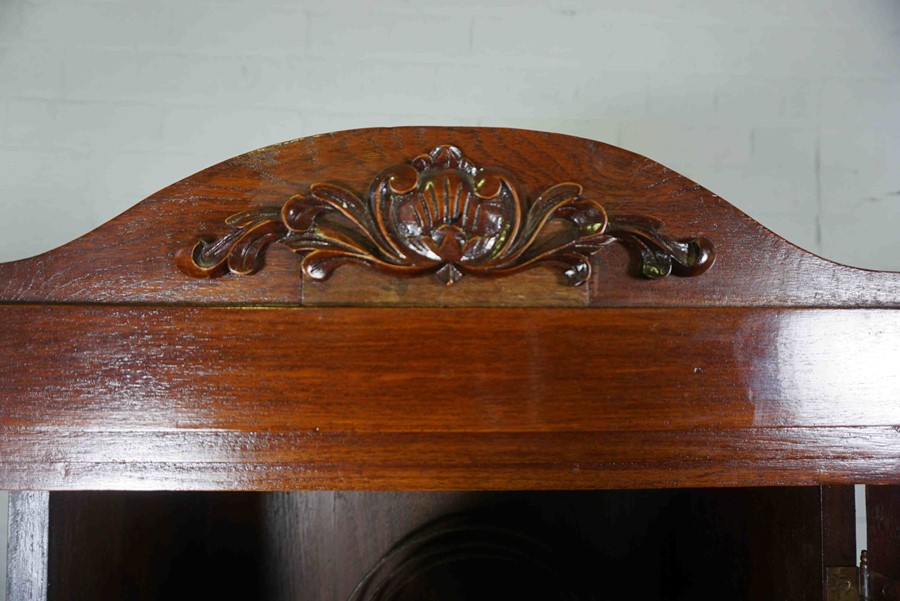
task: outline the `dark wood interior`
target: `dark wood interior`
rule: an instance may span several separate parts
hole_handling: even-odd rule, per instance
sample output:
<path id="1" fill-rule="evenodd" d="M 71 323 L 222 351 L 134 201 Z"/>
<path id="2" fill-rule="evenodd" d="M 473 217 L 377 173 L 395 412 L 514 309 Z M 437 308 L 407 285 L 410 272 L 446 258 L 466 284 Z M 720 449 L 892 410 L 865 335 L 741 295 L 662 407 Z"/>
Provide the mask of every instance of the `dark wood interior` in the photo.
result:
<path id="1" fill-rule="evenodd" d="M 369 569 L 401 538 L 430 521 L 461 512 L 497 527 L 521 531 L 547 544 L 559 554 L 568 585 L 591 599 L 753 599 L 818 600 L 822 599 L 821 557 L 825 549 L 821 520 L 823 490 L 819 487 L 566 492 L 562 491 L 429 493 L 425 492 L 169 493 L 116 492 L 53 492 L 50 502 L 50 582 L 66 584 L 49 589 L 49 599 L 191 599 L 199 597 L 346 600 Z M 482 596 L 454 597 L 448 593 L 439 599 L 489 599 L 488 592 L 516 591 L 515 582 L 504 582 L 502 591 L 491 590 L 486 579 Z"/>

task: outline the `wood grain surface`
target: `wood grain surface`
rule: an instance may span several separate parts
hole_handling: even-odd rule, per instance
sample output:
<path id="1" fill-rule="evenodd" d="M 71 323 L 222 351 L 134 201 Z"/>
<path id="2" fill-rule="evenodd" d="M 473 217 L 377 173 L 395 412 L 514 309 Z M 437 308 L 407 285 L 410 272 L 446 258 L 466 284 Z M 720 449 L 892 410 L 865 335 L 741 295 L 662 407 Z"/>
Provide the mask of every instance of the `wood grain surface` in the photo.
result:
<path id="1" fill-rule="evenodd" d="M 315 182 L 332 182 L 363 194 L 376 174 L 441 144 L 454 144 L 479 165 L 499 168 L 513 176 L 523 197 L 531 200 L 553 184 L 569 181 L 583 185 L 584 195 L 599 201 L 610 215 L 638 215 L 662 220 L 664 233 L 674 238 L 704 236 L 716 244 L 716 265 L 697 279 L 672 277 L 651 281 L 635 276 L 636 257 L 614 243 L 594 254 L 594 275 L 587 289 L 590 304 L 607 306 L 900 306 L 900 275 L 843 267 L 809 254 L 779 238 L 706 189 L 647 158 L 598 142 L 564 135 L 505 129 L 432 127 L 359 130 L 311 137 L 264 148 L 223 162 L 164 189 L 104 226 L 65 246 L 35 258 L 0 265 L 0 301 L 237 304 L 446 304 L 463 305 L 506 304 L 504 299 L 477 292 L 481 283 L 459 288 L 409 286 L 404 280 L 381 275 L 370 294 L 368 284 L 356 287 L 348 276 L 310 288 L 301 282 L 296 258 L 286 248 L 274 247 L 266 254 L 266 265 L 258 275 L 197 281 L 174 269 L 175 254 L 202 235 L 215 237 L 229 232 L 224 219 L 244 210 L 270 206 L 277 207 Z M 527 289 L 528 304 L 541 306 L 546 285 L 530 286 L 531 278 L 510 276 Z"/>
<path id="2" fill-rule="evenodd" d="M 900 582 L 900 487 L 895 484 L 887 486 L 866 486 L 868 557 L 870 569 L 897 582 Z"/>
<path id="3" fill-rule="evenodd" d="M 189 494 L 166 492 L 151 493 L 81 491 L 77 493 L 51 493 L 49 520 L 49 589 L 45 598 L 50 601 L 71 601 L 89 599 L 143 601 L 211 598 L 216 599 L 261 599 L 261 565 L 256 559 L 260 545 L 259 497 L 246 493 L 213 493 Z"/>
<path id="4" fill-rule="evenodd" d="M 782 483 L 889 482 L 897 477 L 900 374 L 895 368 L 900 358 L 900 313 L 890 310 L 763 309 L 520 309 L 225 308 L 19 305 L 1 309 L 0 352 L 20 358 L 0 365 L 0 429 L 0 486 L 17 489 L 30 468 L 41 488 L 222 488 L 278 490 L 295 488 L 380 489 L 620 487 Z"/>
<path id="5" fill-rule="evenodd" d="M 843 267 L 793 247 L 709 191 L 649 159 L 599 142 L 536 131 L 470 128 L 398 128 L 341 132 L 274 145 L 228 160 L 168 187 L 93 232 L 45 255 L 0 265 L 0 490 L 291 491 L 283 494 L 22 493 L 14 496 L 12 599 L 46 598 L 47 571 L 56 599 L 194 596 L 344 599 L 366 569 L 408 530 L 451 510 L 493 507 L 499 517 L 519 516 L 518 526 L 548 523 L 578 532 L 587 574 L 602 566 L 631 588 L 607 585 L 608 598 L 715 598 L 819 599 L 824 565 L 848 564 L 851 552 L 852 483 L 898 484 L 900 474 L 900 274 Z M 199 238 L 228 235 L 227 217 L 246 211 L 267 216 L 313 184 L 335 184 L 361 198 L 377 174 L 442 144 L 454 144 L 477 165 L 498 170 L 528 203 L 553 185 L 569 181 L 616 223 L 652 223 L 668 239 L 707 238 L 715 248 L 715 265 L 697 277 L 641 278 L 636 244 L 590 247 L 592 276 L 582 287 L 569 287 L 554 265 L 499 279 L 466 278 L 449 288 L 431 278 L 397 278 L 348 264 L 323 283 L 302 275 L 297 257 L 282 245 L 269 247 L 258 274 L 195 280 L 176 269 L 176 257 Z M 871 489 L 872 566 L 896 565 L 896 489 Z M 242 561 L 250 568 L 235 587 L 197 588 L 223 565 L 238 573 Z M 491 223 L 462 232 L 491 233 Z M 661 492 L 600 489 L 670 488 Z"/>
<path id="6" fill-rule="evenodd" d="M 823 564 L 827 567 L 848 567 L 855 566 L 858 560 L 856 548 L 856 519 L 855 492 L 853 486 L 831 485 L 821 487 L 822 536 L 823 540 Z"/>

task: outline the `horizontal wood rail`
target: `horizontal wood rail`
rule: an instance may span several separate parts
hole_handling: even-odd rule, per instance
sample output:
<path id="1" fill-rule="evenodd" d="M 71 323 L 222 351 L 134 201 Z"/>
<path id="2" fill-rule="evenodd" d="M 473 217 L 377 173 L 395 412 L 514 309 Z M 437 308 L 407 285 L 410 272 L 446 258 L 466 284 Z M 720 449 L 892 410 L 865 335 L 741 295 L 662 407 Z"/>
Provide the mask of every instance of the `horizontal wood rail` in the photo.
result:
<path id="1" fill-rule="evenodd" d="M 900 311 L 887 309 L 667 308 L 652 309 L 214 308 L 148 306 L 8 305 L 0 307 L 0 351 L 20 358 L 0 366 L 0 488 L 158 488 L 272 490 L 307 489 L 522 489 L 704 486 L 893 481 L 897 476 L 900 452 Z"/>

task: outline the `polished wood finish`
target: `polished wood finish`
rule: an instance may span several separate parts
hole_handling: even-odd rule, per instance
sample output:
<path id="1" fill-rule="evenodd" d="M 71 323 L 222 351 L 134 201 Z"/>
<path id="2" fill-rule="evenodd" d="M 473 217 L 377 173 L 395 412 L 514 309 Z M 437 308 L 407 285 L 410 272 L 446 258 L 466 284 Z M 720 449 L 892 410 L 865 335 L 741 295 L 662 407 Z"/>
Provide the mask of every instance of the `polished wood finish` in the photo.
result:
<path id="1" fill-rule="evenodd" d="M 560 264 L 571 286 L 584 284 L 591 276 L 591 255 L 613 240 L 625 243 L 639 253 L 641 274 L 651 279 L 675 274 L 689 276 L 704 273 L 715 261 L 713 244 L 707 239 L 672 240 L 658 232 L 662 222 L 645 216 L 615 216 L 610 220 L 600 202 L 583 193 L 582 185 L 572 182 L 553 184 L 532 201 L 522 198 L 512 175 L 501 170 L 477 167 L 454 146 L 443 144 L 404 163 L 383 170 L 369 186 L 368 201 L 354 191 L 329 183 L 312 183 L 307 193 L 294 195 L 281 206 L 263 207 L 231 215 L 226 221 L 233 231 L 217 240 L 202 240 L 179 252 L 175 259 L 181 270 L 194 277 L 218 277 L 228 272 L 239 275 L 254 273 L 262 266 L 262 254 L 272 242 L 284 245 L 302 257 L 303 274 L 314 280 L 327 280 L 336 268 L 346 264 L 361 264 L 396 277 L 410 277 L 432 272 L 443 284 L 454 284 L 467 274 L 484 277 L 497 277 L 517 273 L 541 264 Z"/>
<path id="2" fill-rule="evenodd" d="M 36 492 L 14 492 L 9 495 L 9 517 L 7 569 L 7 584 L 6 597 L 7 601 L 42 601 L 47 598 L 48 582 L 49 528 L 49 493 L 45 491 Z"/>
<path id="3" fill-rule="evenodd" d="M 387 278 L 382 274 L 360 266 L 346 265 L 325 282 L 304 279 L 302 287 L 302 305 L 307 306 L 421 306 L 454 307 L 581 307 L 589 305 L 589 286 L 569 286 L 563 271 L 547 266 L 539 266 L 512 276 L 493 279 L 464 278 L 452 286 L 436 285 L 432 278 Z"/>
<path id="4" fill-rule="evenodd" d="M 700 186 L 644 157 L 597 142 L 555 134 L 480 128 L 400 128 L 344 132 L 293 141 L 240 155 L 168 187 L 92 233 L 44 255 L 0 266 L 0 489 L 70 491 L 14 497 L 41 501 L 41 511 L 14 512 L 12 529 L 24 540 L 49 541 L 49 560 L 15 564 L 13 583 L 49 581 L 49 595 L 82 598 L 228 596 L 345 599 L 370 567 L 401 537 L 433 518 L 460 509 L 493 511 L 513 527 L 546 526 L 571 548 L 572 563 L 591 575 L 602 564 L 625 581 L 596 582 L 599 598 L 822 599 L 825 566 L 848 561 L 853 531 L 850 483 L 898 485 L 900 472 L 900 275 L 839 266 L 788 244 Z M 488 219 L 465 221 L 435 196 L 429 214 L 441 222 L 437 229 L 403 211 L 418 185 L 443 178 L 487 206 Z M 381 274 L 352 263 L 323 276 L 349 256 L 324 253 L 328 241 L 360 242 L 369 233 L 403 255 Z M 234 589 L 165 588 L 185 576 L 185 560 L 200 576 L 244 561 L 250 569 Z M 892 490 L 880 489 L 874 548 L 898 547 Z M 383 183 L 374 195 L 396 210 L 371 213 L 372 227 L 351 231 L 372 178 Z M 189 277 L 182 270 L 253 272 L 255 276 Z M 408 267 L 455 284 L 393 276 Z M 694 277 L 664 277 L 673 261 Z M 97 547 L 93 555 L 61 554 L 60 549 Z M 525 272 L 526 258 L 554 258 Z M 189 250 L 198 236 L 222 242 Z M 408 165 L 391 176 L 377 176 L 390 165 Z M 109 489 L 192 493 L 85 492 Z M 502 280 L 470 276 L 515 272 Z M 292 249 L 307 257 L 305 272 Z M 246 491 L 239 497 L 207 491 Z"/>
<path id="5" fill-rule="evenodd" d="M 605 306 L 900 306 L 900 275 L 844 267 L 814 256 L 782 240 L 709 191 L 645 157 L 595 141 L 556 134 L 504 129 L 454 128 L 397 128 L 354 131 L 311 137 L 261 149 L 221 163 L 158 192 L 133 209 L 66 247 L 31 259 L 0 265 L 0 301 L 237 304 L 300 304 L 306 297 L 298 283 L 298 264 L 289 249 L 276 245 L 265 255 L 266 271 L 253 279 L 229 277 L 197 282 L 172 268 L 176 253 L 198 235 L 218 237 L 230 215 L 271 206 L 279 207 L 312 184 L 331 181 L 349 190 L 366 191 L 374 175 L 387 166 L 405 163 L 424 150 L 448 143 L 462 149 L 473 162 L 513 173 L 523 195 L 533 199 L 554 182 L 577 182 L 612 215 L 640 215 L 662 220 L 665 233 L 674 238 L 706 238 L 716 244 L 716 265 L 700 278 L 665 278 L 649 282 L 634 275 L 640 270 L 637 257 L 615 243 L 592 257 L 594 276 L 589 285 L 590 304 Z M 431 286 L 422 299 L 405 281 L 383 275 L 380 286 L 395 290 L 369 300 L 360 288 L 347 295 L 331 289 L 348 285 L 336 279 L 323 284 L 331 301 L 358 304 L 394 302 L 407 305 L 429 302 Z M 464 291 L 448 291 L 445 296 L 465 305 Z"/>
<path id="6" fill-rule="evenodd" d="M 40 431 L 30 438 L 15 436 L 12 441 L 57 448 L 63 439 L 73 448 L 41 463 L 28 460 L 6 462 L 3 467 L 4 485 L 14 489 L 30 484 L 56 490 L 112 488 L 142 490 L 280 490 L 291 489 L 384 490 L 539 490 L 549 488 L 571 489 L 791 485 L 817 484 L 825 473 L 831 482 L 895 482 L 899 436 L 893 427 L 832 428 L 825 435 L 814 428 L 765 428 L 711 433 L 707 430 L 572 434 L 516 434 L 446 435 L 346 433 L 334 436 L 261 434 L 252 435 L 212 432 L 159 433 L 120 432 L 107 435 L 65 432 Z M 659 446 L 648 460 L 640 450 Z M 859 455 L 868 445 L 879 447 L 880 451 Z M 77 456 L 101 457 L 93 461 L 70 460 Z M 441 454 L 448 449 L 456 450 L 458 457 Z M 150 454 L 155 461 L 133 459 Z M 263 456 L 252 463 L 247 456 Z M 116 460 L 113 453 L 128 458 Z"/>
<path id="7" fill-rule="evenodd" d="M 0 334 L 0 350 L 20 356 L 16 363 L 0 364 L 0 392 L 7 400 L 2 407 L 0 486 L 19 488 L 26 472 L 43 488 L 84 488 L 117 472 L 115 487 L 234 488 L 247 490 L 305 488 L 572 488 L 764 484 L 892 481 L 899 453 L 900 381 L 900 313 L 888 310 L 660 309 L 252 309 L 163 307 L 19 306 L 0 309 L 6 327 Z"/>

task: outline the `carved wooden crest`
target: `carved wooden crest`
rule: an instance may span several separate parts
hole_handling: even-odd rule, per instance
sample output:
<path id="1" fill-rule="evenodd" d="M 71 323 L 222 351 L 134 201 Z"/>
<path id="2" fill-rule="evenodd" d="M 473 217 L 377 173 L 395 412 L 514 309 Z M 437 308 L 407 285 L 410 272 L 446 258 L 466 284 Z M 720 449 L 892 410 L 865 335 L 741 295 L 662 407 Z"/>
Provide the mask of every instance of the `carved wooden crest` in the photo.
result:
<path id="1" fill-rule="evenodd" d="M 688 277 L 705 272 L 714 262 L 713 246 L 706 238 L 672 239 L 660 234 L 661 221 L 645 216 L 608 216 L 600 202 L 583 194 L 582 186 L 572 182 L 554 184 L 529 203 L 521 197 L 511 175 L 499 169 L 477 167 L 454 146 L 444 145 L 382 172 L 373 180 L 366 198 L 340 186 L 328 183 L 314 183 L 305 194 L 294 195 L 283 206 L 256 208 L 233 215 L 226 222 L 234 231 L 216 240 L 202 240 L 177 255 L 179 269 L 194 277 L 215 277 L 225 273 L 248 274 L 260 269 L 263 250 L 273 241 L 284 245 L 302 256 L 302 269 L 311 279 L 324 280 L 342 263 L 359 263 L 399 277 L 433 272 L 442 283 L 453 284 L 465 275 L 502 277 L 542 263 L 561 265 L 571 285 L 582 285 L 591 276 L 591 255 L 608 242 L 621 241 L 640 252 L 642 274 L 653 279 L 675 273 Z"/>

